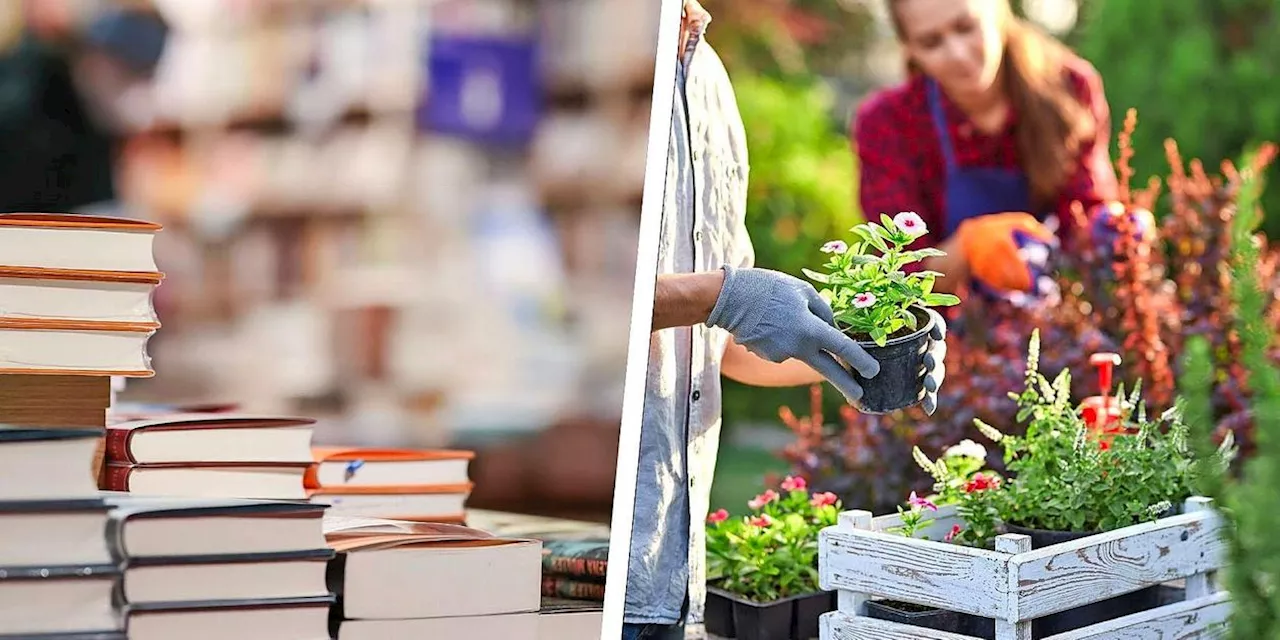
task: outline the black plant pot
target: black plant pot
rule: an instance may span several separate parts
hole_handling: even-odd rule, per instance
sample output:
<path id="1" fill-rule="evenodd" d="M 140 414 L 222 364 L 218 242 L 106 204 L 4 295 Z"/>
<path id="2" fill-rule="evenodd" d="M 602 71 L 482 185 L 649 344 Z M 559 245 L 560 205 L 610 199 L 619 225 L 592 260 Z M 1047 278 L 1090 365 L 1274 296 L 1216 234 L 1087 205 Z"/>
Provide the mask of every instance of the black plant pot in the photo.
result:
<path id="1" fill-rule="evenodd" d="M 871 618 L 894 622 L 946 632 L 958 633 L 962 631 L 960 627 L 961 615 L 956 612 L 933 608 L 918 611 L 906 608 L 912 606 L 888 600 L 874 600 L 866 603 L 867 616 Z"/>
<path id="2" fill-rule="evenodd" d="M 708 586 L 704 623 L 709 634 L 725 638 L 735 638 L 739 640 L 811 640 L 819 636 L 820 616 L 836 609 L 836 597 L 834 592 L 823 592 L 789 597 L 767 603 L 758 603 L 717 588 Z"/>
<path id="3" fill-rule="evenodd" d="M 820 592 L 813 594 L 798 596 L 795 601 L 795 608 L 792 635 L 793 640 L 809 640 L 820 637 L 820 619 L 822 615 L 837 610 L 837 597 L 835 592 Z"/>
<path id="4" fill-rule="evenodd" d="M 725 638 L 735 638 L 735 630 L 733 612 L 733 598 L 730 594 L 708 585 L 704 613 L 704 622 L 706 630 L 709 634 Z"/>
<path id="5" fill-rule="evenodd" d="M 856 381 L 863 389 L 863 396 L 856 404 L 856 408 L 863 414 L 884 414 L 914 406 L 922 400 L 925 392 L 921 372 L 924 366 L 924 359 L 929 343 L 929 334 L 933 327 L 933 316 L 920 309 L 914 309 L 920 328 L 913 333 L 888 340 L 883 347 L 871 341 L 859 340 L 858 344 L 880 363 L 880 372 L 872 378 L 864 378 L 854 370 L 853 374 Z"/>
<path id="6" fill-rule="evenodd" d="M 1162 588 L 1156 585 L 1080 607 L 1049 615 L 1033 621 L 1033 638 L 1044 638 L 1161 606 Z M 1010 533 L 1030 536 L 1033 550 L 1096 535 L 1096 532 L 1070 532 L 1041 530 L 1005 524 L 1005 529 Z"/>
<path id="7" fill-rule="evenodd" d="M 733 606 L 733 620 L 735 632 L 734 637 L 738 640 L 792 640 L 792 624 L 794 616 L 795 602 L 794 598 L 787 598 L 768 603 L 757 603 L 734 597 Z"/>

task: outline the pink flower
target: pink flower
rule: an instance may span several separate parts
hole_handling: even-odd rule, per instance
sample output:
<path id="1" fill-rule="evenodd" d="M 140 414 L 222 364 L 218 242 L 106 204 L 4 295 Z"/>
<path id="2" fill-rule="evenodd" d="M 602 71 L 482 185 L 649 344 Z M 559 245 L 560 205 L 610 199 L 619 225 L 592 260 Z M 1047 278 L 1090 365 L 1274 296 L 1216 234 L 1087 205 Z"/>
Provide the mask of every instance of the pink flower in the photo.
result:
<path id="1" fill-rule="evenodd" d="M 785 491 L 803 491 L 807 489 L 807 481 L 802 477 L 787 476 L 781 484 L 781 489 Z"/>
<path id="2" fill-rule="evenodd" d="M 862 292 L 854 295 L 853 300 L 853 306 L 856 308 L 866 308 L 874 305 L 876 301 L 876 297 L 873 293 L 867 292 Z"/>
<path id="3" fill-rule="evenodd" d="M 821 251 L 825 253 L 844 254 L 848 249 L 847 245 L 844 241 L 834 240 L 826 243 L 821 247 Z"/>
<path id="4" fill-rule="evenodd" d="M 762 514 L 752 518 L 748 521 L 752 526 L 761 527 L 768 527 L 773 523 L 772 519 L 766 514 Z"/>
<path id="5" fill-rule="evenodd" d="M 824 492 L 822 493 L 815 493 L 813 494 L 810 502 L 812 506 L 819 508 L 826 506 L 833 505 L 838 501 L 838 496 L 830 492 Z"/>
<path id="6" fill-rule="evenodd" d="M 914 212 L 899 212 L 893 219 L 895 225 L 900 231 L 909 236 L 914 238 L 923 235 L 927 232 L 927 227 L 919 215 Z"/>
<path id="7" fill-rule="evenodd" d="M 937 506 L 927 499 L 918 497 L 917 493 L 913 491 L 910 495 L 908 501 L 911 507 L 915 507 L 924 508 L 935 511 L 937 510 Z"/>
<path id="8" fill-rule="evenodd" d="M 722 522 L 729 518 L 729 514 L 726 509 L 722 508 L 708 515 L 707 520 L 708 523 L 714 524 Z"/>
<path id="9" fill-rule="evenodd" d="M 952 526 L 952 528 L 944 538 L 944 541 L 949 542 L 953 541 L 956 536 L 961 532 L 961 526 L 958 524 Z"/>
<path id="10" fill-rule="evenodd" d="M 759 495 L 748 503 L 749 508 L 753 510 L 759 509 L 769 503 L 779 499 L 780 495 L 776 492 L 770 489 Z"/>

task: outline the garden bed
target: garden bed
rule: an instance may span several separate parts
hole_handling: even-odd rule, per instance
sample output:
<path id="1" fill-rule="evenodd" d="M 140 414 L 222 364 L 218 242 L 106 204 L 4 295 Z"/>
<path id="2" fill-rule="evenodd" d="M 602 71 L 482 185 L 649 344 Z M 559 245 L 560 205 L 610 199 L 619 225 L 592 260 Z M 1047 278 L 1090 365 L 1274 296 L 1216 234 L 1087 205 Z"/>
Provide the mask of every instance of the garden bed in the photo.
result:
<path id="1" fill-rule="evenodd" d="M 1032 620 L 1183 579 L 1185 600 L 1036 640 L 1133 640 L 1215 636 L 1214 632 L 1228 618 L 1229 602 L 1226 593 L 1215 589 L 1210 575 L 1223 567 L 1225 549 L 1219 535 L 1222 524 L 1209 499 L 1191 498 L 1181 514 L 1033 550 L 1029 536 L 1008 533 L 997 537 L 995 551 L 901 536 L 887 531 L 902 525 L 900 515 L 876 517 L 865 511 L 842 512 L 838 525 L 822 530 L 818 549 L 821 588 L 838 592 L 838 610 L 822 617 L 821 639 L 828 640 L 973 640 L 979 636 L 930 629 L 866 616 L 868 600 L 886 599 L 956 612 L 971 619 L 994 619 L 994 640 L 1033 640 Z M 952 507 L 940 507 L 921 532 L 936 538 L 961 521 Z"/>

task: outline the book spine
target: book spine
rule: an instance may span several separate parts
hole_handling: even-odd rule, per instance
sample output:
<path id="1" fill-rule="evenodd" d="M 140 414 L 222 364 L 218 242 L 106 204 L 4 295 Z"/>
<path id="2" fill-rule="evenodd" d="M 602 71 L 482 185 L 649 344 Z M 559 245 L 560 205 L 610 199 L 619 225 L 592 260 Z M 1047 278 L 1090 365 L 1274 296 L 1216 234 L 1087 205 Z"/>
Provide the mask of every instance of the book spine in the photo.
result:
<path id="1" fill-rule="evenodd" d="M 129 492 L 129 477 L 132 470 L 132 466 L 106 464 L 103 472 L 101 489 L 106 491 Z"/>
<path id="2" fill-rule="evenodd" d="M 600 583 L 586 582 L 563 576 L 544 576 L 542 582 L 542 596 L 547 597 L 599 601 L 604 601 L 605 585 Z"/>
<path id="3" fill-rule="evenodd" d="M 126 429 L 112 429 L 108 428 L 106 431 L 106 456 L 108 462 L 117 462 L 136 463 L 129 449 L 129 442 L 133 431 Z"/>

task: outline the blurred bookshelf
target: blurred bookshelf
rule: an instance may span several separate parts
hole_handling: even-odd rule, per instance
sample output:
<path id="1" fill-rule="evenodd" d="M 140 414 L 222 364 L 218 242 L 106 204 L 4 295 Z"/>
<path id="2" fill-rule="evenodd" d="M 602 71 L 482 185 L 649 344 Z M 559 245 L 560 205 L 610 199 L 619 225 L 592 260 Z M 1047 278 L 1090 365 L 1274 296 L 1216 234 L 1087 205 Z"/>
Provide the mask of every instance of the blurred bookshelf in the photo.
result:
<path id="1" fill-rule="evenodd" d="M 121 398 L 142 401 L 240 402 L 245 409 L 317 416 L 317 440 L 376 446 L 465 446 L 476 449 L 474 507 L 496 509 L 547 502 L 547 514 L 607 519 L 616 457 L 657 27 L 657 5 L 616 0 L 153 0 L 149 2 L 66 2 L 84 14 L 112 5 L 144 6 L 164 17 L 171 30 L 164 55 L 119 160 L 116 177 L 123 214 L 162 222 L 155 255 L 166 277 L 154 300 L 164 326 L 150 344 L 156 378 L 130 381 Z"/>

